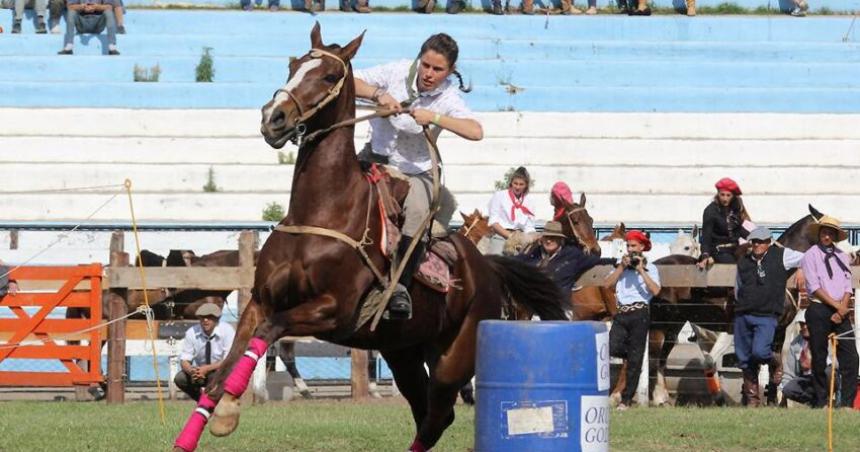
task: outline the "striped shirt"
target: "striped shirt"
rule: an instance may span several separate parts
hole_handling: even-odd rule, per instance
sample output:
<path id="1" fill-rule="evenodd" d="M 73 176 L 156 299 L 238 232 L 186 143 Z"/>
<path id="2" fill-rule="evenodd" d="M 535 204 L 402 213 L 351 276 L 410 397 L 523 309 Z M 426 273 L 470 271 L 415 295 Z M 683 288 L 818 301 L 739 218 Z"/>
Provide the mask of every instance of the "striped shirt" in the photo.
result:
<path id="1" fill-rule="evenodd" d="M 432 166 L 428 147 L 423 134 L 423 128 L 408 113 L 384 118 L 375 118 L 369 121 L 371 128 L 371 147 L 374 153 L 388 157 L 389 163 L 407 175 L 414 175 L 429 171 Z M 448 117 L 474 119 L 474 115 L 465 103 L 455 84 L 446 78 L 436 89 L 425 92 L 418 92 L 415 79 L 411 81 L 412 89 L 418 96 L 412 104 L 413 108 L 426 109 Z M 402 102 L 410 98 L 407 86 L 407 80 L 413 60 L 401 60 L 396 62 L 356 71 L 354 76 L 366 83 L 383 89 L 397 101 Z M 434 126 L 431 131 L 437 136 L 442 130 Z"/>

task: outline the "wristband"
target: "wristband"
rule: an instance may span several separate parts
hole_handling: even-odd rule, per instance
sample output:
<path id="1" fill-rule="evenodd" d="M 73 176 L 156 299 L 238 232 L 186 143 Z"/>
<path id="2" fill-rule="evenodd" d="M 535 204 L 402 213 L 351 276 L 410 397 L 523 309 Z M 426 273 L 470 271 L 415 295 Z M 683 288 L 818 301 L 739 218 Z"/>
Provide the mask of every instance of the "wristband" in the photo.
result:
<path id="1" fill-rule="evenodd" d="M 438 113 L 436 113 L 432 121 L 431 122 L 436 125 L 438 126 L 441 118 L 441 115 Z"/>
<path id="2" fill-rule="evenodd" d="M 373 93 L 370 99 L 374 101 L 374 102 L 378 102 L 380 97 L 385 93 L 385 91 L 382 87 L 378 87 Z"/>

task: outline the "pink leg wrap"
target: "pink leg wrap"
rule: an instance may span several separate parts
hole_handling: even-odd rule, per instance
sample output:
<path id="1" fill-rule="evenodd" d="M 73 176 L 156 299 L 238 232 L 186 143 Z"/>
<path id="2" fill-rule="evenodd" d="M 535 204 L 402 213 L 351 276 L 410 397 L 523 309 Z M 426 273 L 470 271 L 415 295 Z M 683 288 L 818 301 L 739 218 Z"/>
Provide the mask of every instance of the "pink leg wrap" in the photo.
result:
<path id="1" fill-rule="evenodd" d="M 191 452 L 196 449 L 200 438 L 211 413 L 214 410 L 215 404 L 204 392 L 200 398 L 197 407 L 188 420 L 185 426 L 175 441 L 174 446 L 179 448 L 187 452 Z M 203 415 L 203 410 L 207 413 Z"/>
<path id="2" fill-rule="evenodd" d="M 408 452 L 428 452 L 428 449 L 416 438 L 408 450 Z"/>
<path id="3" fill-rule="evenodd" d="M 235 397 L 240 397 L 245 391 L 248 385 L 253 372 L 259 359 L 265 356 L 266 349 L 268 348 L 266 342 L 259 338 L 255 337 L 250 340 L 248 350 L 245 355 L 240 358 L 224 384 L 224 391 Z"/>

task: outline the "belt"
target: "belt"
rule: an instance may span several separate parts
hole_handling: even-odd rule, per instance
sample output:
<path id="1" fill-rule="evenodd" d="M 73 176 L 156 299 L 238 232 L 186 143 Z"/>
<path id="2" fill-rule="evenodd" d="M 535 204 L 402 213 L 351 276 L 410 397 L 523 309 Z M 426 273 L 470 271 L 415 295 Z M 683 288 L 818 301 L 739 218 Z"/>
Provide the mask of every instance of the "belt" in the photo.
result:
<path id="1" fill-rule="evenodd" d="M 617 309 L 619 313 L 626 313 L 648 308 L 648 304 L 643 302 L 636 302 L 631 304 L 625 305 L 617 305 Z"/>
<path id="2" fill-rule="evenodd" d="M 730 243 L 726 244 L 720 244 L 715 246 L 716 249 L 726 249 L 735 248 L 739 245 L 733 243 Z"/>

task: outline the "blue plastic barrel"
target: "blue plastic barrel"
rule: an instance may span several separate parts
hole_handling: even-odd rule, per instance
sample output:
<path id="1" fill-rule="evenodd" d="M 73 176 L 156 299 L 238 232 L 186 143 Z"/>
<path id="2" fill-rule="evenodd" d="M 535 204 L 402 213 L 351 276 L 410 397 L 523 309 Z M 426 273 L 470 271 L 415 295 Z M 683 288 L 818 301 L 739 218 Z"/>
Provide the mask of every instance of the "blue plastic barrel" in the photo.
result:
<path id="1" fill-rule="evenodd" d="M 603 322 L 578 322 L 484 321 L 479 324 L 478 335 L 476 373 L 476 391 L 475 452 L 600 451 L 609 451 L 609 334 Z"/>

